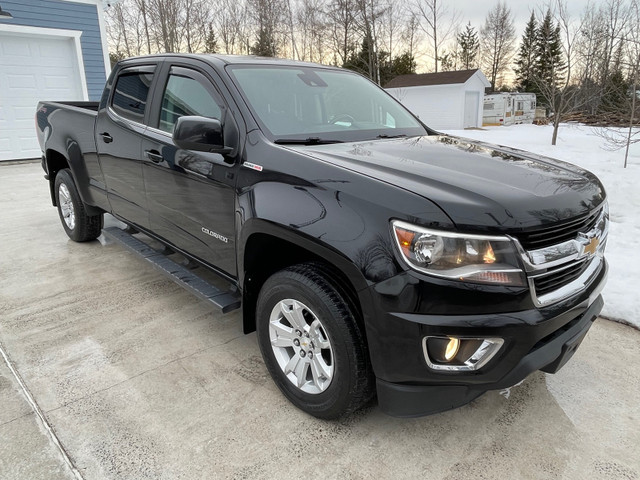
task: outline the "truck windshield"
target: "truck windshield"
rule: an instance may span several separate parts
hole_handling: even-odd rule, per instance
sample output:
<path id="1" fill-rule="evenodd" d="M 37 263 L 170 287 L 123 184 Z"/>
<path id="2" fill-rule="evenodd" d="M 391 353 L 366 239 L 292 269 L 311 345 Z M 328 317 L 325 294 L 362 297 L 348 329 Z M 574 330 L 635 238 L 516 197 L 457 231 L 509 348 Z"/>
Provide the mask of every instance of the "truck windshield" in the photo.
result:
<path id="1" fill-rule="evenodd" d="M 427 134 L 425 128 L 402 106 L 377 86 L 363 77 L 347 71 L 309 67 L 279 66 L 236 65 L 229 67 L 230 73 L 265 134 L 278 143 L 316 144 L 355 141 L 380 138 L 423 135 Z"/>

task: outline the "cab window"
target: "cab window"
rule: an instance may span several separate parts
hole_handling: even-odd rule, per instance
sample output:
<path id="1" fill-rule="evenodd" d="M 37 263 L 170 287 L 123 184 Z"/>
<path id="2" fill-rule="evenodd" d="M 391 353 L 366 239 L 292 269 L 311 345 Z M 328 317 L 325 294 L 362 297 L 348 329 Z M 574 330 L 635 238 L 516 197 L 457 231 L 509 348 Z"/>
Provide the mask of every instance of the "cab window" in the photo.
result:
<path id="1" fill-rule="evenodd" d="M 140 71 L 130 72 L 124 71 L 117 79 L 112 98 L 111 108 L 120 116 L 132 121 L 143 123 L 150 88 L 153 78 L 153 73 Z"/>
<path id="2" fill-rule="evenodd" d="M 205 78 L 195 72 L 186 74 L 182 68 L 172 68 L 163 94 L 159 125 L 159 129 L 172 134 L 177 119 L 182 116 L 201 116 L 222 119 L 222 109 L 210 88 L 206 87 L 204 82 L 208 82 Z"/>

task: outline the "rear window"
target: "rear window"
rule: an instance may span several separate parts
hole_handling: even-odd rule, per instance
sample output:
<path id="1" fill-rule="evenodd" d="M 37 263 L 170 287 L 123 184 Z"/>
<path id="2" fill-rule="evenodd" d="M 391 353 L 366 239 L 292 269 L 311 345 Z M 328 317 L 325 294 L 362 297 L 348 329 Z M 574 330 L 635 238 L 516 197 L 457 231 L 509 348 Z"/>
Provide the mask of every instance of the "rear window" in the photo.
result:
<path id="1" fill-rule="evenodd" d="M 111 107 L 117 114 L 125 118 L 139 123 L 143 123 L 149 90 L 153 77 L 153 73 L 140 72 L 122 73 L 117 80 L 112 99 Z"/>

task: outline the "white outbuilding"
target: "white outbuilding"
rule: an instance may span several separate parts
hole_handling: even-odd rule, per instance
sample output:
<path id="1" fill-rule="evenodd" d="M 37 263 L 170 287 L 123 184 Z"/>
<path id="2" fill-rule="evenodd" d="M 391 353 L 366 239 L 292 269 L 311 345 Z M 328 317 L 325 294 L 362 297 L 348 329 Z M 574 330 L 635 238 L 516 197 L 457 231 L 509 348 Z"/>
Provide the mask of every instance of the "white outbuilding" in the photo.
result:
<path id="1" fill-rule="evenodd" d="M 453 71 L 436 73 L 400 75 L 391 80 L 385 87 L 387 91 L 421 119 L 426 125 L 437 130 L 460 129 L 471 127 L 481 127 L 483 122 L 483 101 L 485 88 L 490 86 L 490 82 L 478 68 L 473 70 Z"/>

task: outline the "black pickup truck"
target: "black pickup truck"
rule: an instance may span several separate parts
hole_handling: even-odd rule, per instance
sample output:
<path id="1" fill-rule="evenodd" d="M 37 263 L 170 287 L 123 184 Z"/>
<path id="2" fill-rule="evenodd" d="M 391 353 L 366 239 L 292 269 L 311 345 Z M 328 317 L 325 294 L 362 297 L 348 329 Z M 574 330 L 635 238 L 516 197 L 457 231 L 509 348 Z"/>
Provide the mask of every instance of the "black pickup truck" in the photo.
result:
<path id="1" fill-rule="evenodd" d="M 209 55 L 160 55 L 124 60 L 115 66 L 99 103 L 41 102 L 37 110 L 36 124 L 52 201 L 71 240 L 94 241 L 102 232 L 122 242 L 178 282 L 225 312 L 242 307 L 244 331 L 256 331 L 266 366 L 283 394 L 299 408 L 319 418 L 336 418 L 354 411 L 377 395 L 381 410 L 396 416 L 419 416 L 462 406 L 488 390 L 511 387 L 536 370 L 555 373 L 574 353 L 603 306 L 601 291 L 608 271 L 603 255 L 608 232 L 608 209 L 604 188 L 593 174 L 570 164 L 516 150 L 439 134 L 426 126 L 379 87 L 353 72 L 315 64 L 271 59 Z M 196 273 L 204 268 L 227 281 L 229 290 L 214 287 Z M 127 230 L 102 226 L 105 211 L 128 225 Z M 200 267 L 192 270 L 177 263 L 166 252 L 176 252 Z M 149 247 L 149 237 L 166 246 L 164 254 Z"/>

